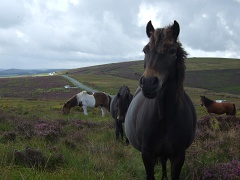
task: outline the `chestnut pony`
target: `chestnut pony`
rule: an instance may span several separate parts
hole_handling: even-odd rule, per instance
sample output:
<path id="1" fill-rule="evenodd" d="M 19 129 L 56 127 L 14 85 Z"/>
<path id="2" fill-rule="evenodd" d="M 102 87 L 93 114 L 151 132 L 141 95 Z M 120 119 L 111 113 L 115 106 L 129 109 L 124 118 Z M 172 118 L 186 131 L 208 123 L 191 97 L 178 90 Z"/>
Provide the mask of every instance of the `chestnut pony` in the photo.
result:
<path id="1" fill-rule="evenodd" d="M 106 108 L 109 112 L 110 111 L 109 106 L 110 106 L 111 98 L 110 96 L 103 92 L 89 92 L 83 91 L 75 95 L 71 98 L 65 103 L 64 104 L 62 109 L 63 113 L 64 114 L 68 114 L 70 111 L 70 109 L 76 106 L 78 106 L 82 107 L 85 115 L 87 115 L 87 107 L 91 107 L 92 108 L 96 107 L 100 107 L 102 112 L 102 116 L 106 115 L 105 114 Z"/>
<path id="2" fill-rule="evenodd" d="M 162 179 L 167 179 L 167 169 L 166 163 L 169 158 L 171 165 L 171 179 L 179 179 L 181 170 L 184 163 L 186 150 L 194 140 L 196 128 L 196 113 L 195 108 L 191 100 L 184 90 L 183 85 L 185 70 L 185 65 L 184 60 L 187 54 L 178 40 L 180 29 L 178 22 L 174 21 L 173 25 L 168 26 L 164 28 L 154 29 L 150 20 L 146 28 L 146 32 L 151 41 L 142 49 L 145 54 L 144 63 L 144 72 L 139 82 L 140 86 L 136 92 L 127 112 L 125 120 L 126 135 L 133 147 L 141 152 L 143 162 L 145 167 L 147 179 L 151 180 L 155 179 L 154 174 L 154 168 L 159 159 L 162 165 Z"/>
<path id="3" fill-rule="evenodd" d="M 206 108 L 208 113 L 214 113 L 219 115 L 223 114 L 235 116 L 236 114 L 236 109 L 235 104 L 227 102 L 216 102 L 204 96 L 200 96 L 201 98 L 201 105 L 205 107 Z"/>

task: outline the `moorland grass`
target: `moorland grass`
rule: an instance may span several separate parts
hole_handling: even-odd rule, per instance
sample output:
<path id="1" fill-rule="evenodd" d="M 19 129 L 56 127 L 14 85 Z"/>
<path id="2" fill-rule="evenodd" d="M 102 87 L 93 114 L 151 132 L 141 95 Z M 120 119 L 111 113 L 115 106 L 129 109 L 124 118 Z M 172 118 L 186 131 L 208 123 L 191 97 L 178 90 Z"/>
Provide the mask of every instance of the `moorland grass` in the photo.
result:
<path id="1" fill-rule="evenodd" d="M 145 172 L 140 153 L 131 146 L 127 146 L 122 142 L 115 142 L 114 122 L 109 112 L 105 117 L 101 117 L 101 112 L 99 108 L 88 109 L 89 115 L 85 116 L 82 112 L 81 108 L 76 107 L 71 110 L 69 115 L 62 115 L 61 110 L 62 105 L 67 100 L 66 96 L 60 96 L 66 93 L 54 85 L 50 85 L 46 90 L 41 86 L 37 86 L 34 92 L 38 87 L 38 98 L 33 99 L 29 93 L 27 99 L 23 94 L 19 95 L 15 92 L 14 97 L 4 96 L 7 91 L 12 88 L 12 91 L 16 91 L 22 84 L 18 81 L 13 80 L 12 86 L 1 86 L 0 97 L 0 179 L 112 179 L 145 179 Z M 240 160 L 240 156 L 239 151 L 240 147 L 239 116 L 240 99 L 239 95 L 214 91 L 210 89 L 206 89 L 185 87 L 185 89 L 193 101 L 196 108 L 199 125 L 196 138 L 191 147 L 187 150 L 186 159 L 181 176 L 184 179 L 200 179 L 207 176 L 211 169 L 216 168 L 211 179 L 221 179 L 222 173 L 227 174 L 227 169 L 216 169 L 222 163 L 230 163 L 234 160 Z M 138 80 L 122 78 L 111 75 L 79 74 L 74 77 L 98 90 L 104 91 L 110 94 L 115 94 L 123 83 L 129 86 L 133 93 L 138 85 Z M 232 118 L 224 115 L 220 116 L 208 115 L 205 108 L 200 105 L 200 95 L 205 95 L 211 99 L 225 99 L 236 104 L 237 110 L 237 118 Z M 26 148 L 30 148 L 32 153 L 38 152 L 42 155 L 44 162 L 40 167 L 36 167 L 36 165 L 22 162 L 17 159 L 15 152 L 26 153 Z M 161 178 L 161 166 L 157 165 L 155 172 L 157 180 Z M 25 82 L 25 89 L 32 88 L 31 83 Z M 53 92 L 53 97 L 46 95 L 46 91 Z M 65 80 L 57 86 L 62 86 L 66 83 Z M 11 133 L 15 133 L 16 139 L 12 138 Z M 31 162 L 35 162 L 34 156 L 31 156 Z M 170 174 L 170 168 L 168 163 L 168 174 Z M 75 89 L 69 95 L 76 93 Z M 213 63 L 212 67 L 217 68 Z"/>
<path id="2" fill-rule="evenodd" d="M 197 58 L 187 58 L 186 61 L 186 71 L 197 71 L 214 70 L 218 70 L 235 69 L 239 69 L 240 67 L 240 59 L 222 58 L 199 58 L 195 57 Z"/>
<path id="3" fill-rule="evenodd" d="M 217 92 L 222 92 L 240 95 L 240 78 L 238 78 L 239 75 L 240 61 L 239 59 L 217 58 L 187 58 L 186 61 L 186 71 L 185 86 L 187 87 L 200 88 L 210 90 Z M 116 63 L 108 65 L 94 66 L 91 72 L 91 67 L 79 69 L 75 69 L 68 72 L 68 75 L 73 77 L 96 90 L 112 93 L 115 93 L 117 88 L 124 84 L 130 86 L 131 92 L 135 92 L 136 88 L 139 83 L 139 79 L 143 73 L 143 61 L 132 62 Z"/>
<path id="4" fill-rule="evenodd" d="M 78 80 L 84 84 L 88 85 L 90 87 L 99 91 L 105 92 L 112 95 L 118 94 L 117 93 L 119 89 L 122 85 L 127 85 L 130 89 L 131 93 L 134 93 L 138 86 L 138 81 L 124 78 L 116 77 L 117 76 L 103 75 L 84 74 L 79 75 L 73 74 L 72 77 Z"/>

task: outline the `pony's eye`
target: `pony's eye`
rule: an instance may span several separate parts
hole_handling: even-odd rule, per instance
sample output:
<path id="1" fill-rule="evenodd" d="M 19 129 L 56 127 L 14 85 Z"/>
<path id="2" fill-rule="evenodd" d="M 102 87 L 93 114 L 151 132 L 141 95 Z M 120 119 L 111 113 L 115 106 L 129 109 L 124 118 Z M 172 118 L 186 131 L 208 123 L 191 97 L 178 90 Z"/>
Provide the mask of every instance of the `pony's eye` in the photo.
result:
<path id="1" fill-rule="evenodd" d="M 143 52 L 146 54 L 149 54 L 150 50 L 150 48 L 148 44 L 143 48 Z"/>
<path id="2" fill-rule="evenodd" d="M 172 48 L 169 50 L 169 54 L 172 55 L 176 55 L 177 51 L 177 49 L 176 48 Z"/>

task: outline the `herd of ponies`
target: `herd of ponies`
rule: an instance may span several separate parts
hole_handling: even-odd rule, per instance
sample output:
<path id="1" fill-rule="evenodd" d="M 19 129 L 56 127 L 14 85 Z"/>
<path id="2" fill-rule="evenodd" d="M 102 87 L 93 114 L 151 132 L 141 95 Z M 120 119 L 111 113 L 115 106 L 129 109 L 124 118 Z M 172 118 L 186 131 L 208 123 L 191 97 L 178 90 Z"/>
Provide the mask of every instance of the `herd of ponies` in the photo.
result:
<path id="1" fill-rule="evenodd" d="M 85 115 L 87 115 L 87 107 L 91 108 L 100 107 L 102 112 L 103 117 L 107 110 L 111 114 L 115 121 L 116 140 L 119 140 L 119 135 L 123 141 L 124 132 L 122 123 L 125 123 L 126 144 L 130 143 L 135 148 L 141 152 L 142 158 L 146 173 L 146 179 L 150 180 L 155 179 L 154 174 L 155 165 L 160 161 L 162 168 L 162 179 L 167 179 L 167 160 L 170 160 L 171 166 L 171 179 L 179 179 L 182 167 L 185 160 L 185 151 L 192 143 L 195 137 L 196 125 L 196 110 L 190 98 L 184 90 L 183 85 L 185 74 L 185 65 L 184 60 L 187 54 L 178 39 L 180 27 L 177 21 L 170 25 L 163 28 L 159 28 L 155 29 L 150 20 L 146 27 L 146 32 L 150 42 L 142 49 L 145 55 L 144 60 L 144 71 L 139 81 L 139 86 L 133 96 L 126 85 L 121 86 L 117 94 L 112 96 L 103 92 L 94 92 L 94 93 L 83 91 L 75 95 L 64 104 L 62 110 L 64 114 L 68 114 L 71 108 L 78 106 L 82 107 Z M 234 104 L 227 102 L 223 102 L 219 103 L 209 99 L 204 96 L 200 96 L 201 105 L 206 107 L 208 113 L 223 114 L 236 116 L 236 108 Z"/>

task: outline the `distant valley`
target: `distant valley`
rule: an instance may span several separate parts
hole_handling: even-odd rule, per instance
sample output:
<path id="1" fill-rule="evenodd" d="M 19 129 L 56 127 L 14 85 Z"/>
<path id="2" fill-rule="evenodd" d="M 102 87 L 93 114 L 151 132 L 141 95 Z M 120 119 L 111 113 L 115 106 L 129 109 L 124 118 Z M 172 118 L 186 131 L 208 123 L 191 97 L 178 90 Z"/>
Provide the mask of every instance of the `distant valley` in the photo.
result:
<path id="1" fill-rule="evenodd" d="M 33 75 L 42 74 L 51 73 L 66 70 L 64 69 L 17 69 L 11 68 L 13 69 L 0 69 L 0 77 L 17 76 Z"/>

